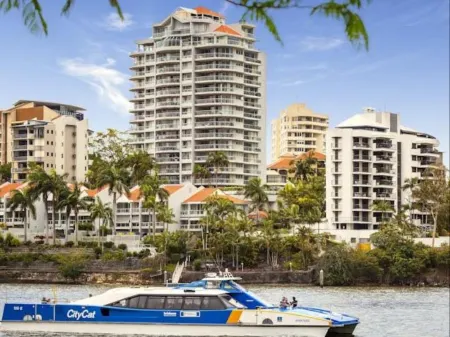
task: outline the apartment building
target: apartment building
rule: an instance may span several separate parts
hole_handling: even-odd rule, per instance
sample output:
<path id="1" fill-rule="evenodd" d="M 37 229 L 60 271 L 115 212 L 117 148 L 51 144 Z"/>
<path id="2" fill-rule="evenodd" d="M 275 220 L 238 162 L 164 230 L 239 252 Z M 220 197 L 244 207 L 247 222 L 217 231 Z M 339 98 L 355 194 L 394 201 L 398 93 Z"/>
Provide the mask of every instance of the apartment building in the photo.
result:
<path id="1" fill-rule="evenodd" d="M 278 172 L 282 176 L 292 178 L 295 176 L 295 166 L 297 162 L 301 160 L 305 160 L 309 157 L 313 158 L 316 162 L 312 168 L 319 174 L 323 174 L 325 169 L 326 157 L 323 153 L 317 152 L 311 150 L 303 154 L 295 155 L 291 153 L 287 153 L 280 156 L 277 160 L 272 163 L 268 165 L 268 170 Z"/>
<path id="2" fill-rule="evenodd" d="M 428 134 L 410 129 L 400 125 L 400 115 L 388 112 L 377 112 L 373 109 L 366 109 L 364 113 L 355 115 L 328 132 L 326 168 L 326 195 L 327 213 L 329 229 L 340 237 L 350 240 L 355 243 L 367 241 L 372 233 L 378 229 L 382 220 L 383 211 L 374 209 L 373 205 L 380 201 L 389 202 L 394 210 L 398 210 L 403 204 L 409 204 L 410 196 L 408 191 L 403 191 L 402 187 L 406 179 L 415 178 L 424 179 L 424 170 L 440 161 L 442 155 L 437 149 L 439 143 L 436 138 Z M 411 217 L 416 225 L 425 229 L 430 226 L 431 218 L 428 214 L 413 211 Z"/>
<path id="3" fill-rule="evenodd" d="M 296 103 L 289 106 L 280 113 L 279 118 L 272 120 L 271 157 L 274 162 L 283 155 L 288 153 L 298 155 L 313 150 L 320 153 L 325 153 L 326 145 L 326 134 L 328 127 L 328 115 L 320 114 L 314 112 L 303 103 Z"/>
<path id="4" fill-rule="evenodd" d="M 179 230 L 200 231 L 201 227 L 199 223 L 200 218 L 206 214 L 205 207 L 208 197 L 215 196 L 226 198 L 245 210 L 249 202 L 222 191 L 218 188 L 211 188 L 197 187 L 190 183 L 184 184 L 174 184 L 162 185 L 169 195 L 168 202 L 168 207 L 172 209 L 174 215 L 173 222 L 169 224 L 162 223 L 156 219 L 156 233 L 159 234 L 165 230 L 174 231 Z M 135 186 L 131 189 L 129 194 L 122 194 L 117 199 L 117 209 L 114 221 L 116 234 L 140 233 L 144 235 L 153 233 L 153 212 L 145 208 L 139 186 Z M 20 209 L 13 211 L 8 206 L 8 202 L 15 191 L 24 189 L 28 187 L 27 183 L 12 183 L 8 182 L 0 185 L 0 223 L 5 223 L 8 230 L 18 237 L 23 239 L 25 220 L 24 210 Z M 53 219 L 53 206 L 52 197 L 50 194 L 47 218 L 49 227 L 49 233 L 53 233 L 53 226 L 56 226 L 57 236 L 62 237 L 67 227 L 70 233 L 74 231 L 75 219 L 73 211 L 68 219 L 65 209 L 57 210 L 55 219 Z M 45 234 L 45 225 L 44 221 L 45 209 L 43 200 L 37 200 L 35 204 L 36 210 L 36 218 L 31 217 L 28 210 L 28 228 L 29 238 Z M 104 203 L 112 207 L 112 197 L 107 186 L 96 189 L 89 189 L 82 186 L 82 197 L 98 198 Z M 89 210 L 81 209 L 78 215 L 78 224 L 91 224 L 92 221 Z M 93 224 L 96 230 L 101 225 L 102 219 L 97 219 Z M 67 186 L 71 188 L 71 183 Z"/>
<path id="5" fill-rule="evenodd" d="M 204 164 L 210 152 L 221 151 L 227 155 L 230 165 L 219 169 L 218 185 L 244 185 L 251 177 L 265 177 L 266 76 L 265 56 L 255 46 L 255 26 L 244 22 L 226 24 L 225 19 L 222 15 L 203 7 L 193 9 L 179 8 L 161 22 L 153 25 L 151 37 L 137 42 L 137 50 L 131 54 L 134 62 L 131 68 L 134 73 L 131 78 L 134 86 L 131 90 L 135 95 L 132 99 L 131 144 L 154 155 L 160 166 L 161 175 L 171 184 L 190 182 L 199 186 L 202 182 L 194 178 L 193 169 L 195 164 Z"/>
<path id="6" fill-rule="evenodd" d="M 15 103 L 13 107 L 2 112 L 0 122 L 0 156 L 2 164 L 12 162 L 12 181 L 19 182 L 26 180 L 29 162 L 34 162 L 42 166 L 46 169 L 55 169 L 58 174 L 67 174 L 70 181 L 84 181 L 88 166 L 88 123 L 83 114 L 84 109 L 75 106 L 49 102 L 21 100 Z"/>

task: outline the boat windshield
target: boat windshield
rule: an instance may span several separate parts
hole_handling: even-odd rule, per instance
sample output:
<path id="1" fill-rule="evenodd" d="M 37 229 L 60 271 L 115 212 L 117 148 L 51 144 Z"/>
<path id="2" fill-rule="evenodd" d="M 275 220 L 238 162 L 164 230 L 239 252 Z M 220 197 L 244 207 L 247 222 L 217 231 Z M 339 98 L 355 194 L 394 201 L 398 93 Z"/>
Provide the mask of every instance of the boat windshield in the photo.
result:
<path id="1" fill-rule="evenodd" d="M 246 307 L 234 299 L 229 295 L 223 295 L 220 297 L 233 307 L 241 309 L 247 308 Z"/>

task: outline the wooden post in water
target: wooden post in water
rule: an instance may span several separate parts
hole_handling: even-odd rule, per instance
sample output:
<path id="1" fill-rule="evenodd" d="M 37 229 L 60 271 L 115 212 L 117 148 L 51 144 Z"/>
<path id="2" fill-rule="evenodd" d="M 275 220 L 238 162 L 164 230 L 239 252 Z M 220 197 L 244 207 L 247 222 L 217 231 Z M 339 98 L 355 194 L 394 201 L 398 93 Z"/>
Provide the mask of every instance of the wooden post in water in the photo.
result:
<path id="1" fill-rule="evenodd" d="M 321 269 L 319 273 L 319 283 L 321 288 L 323 288 L 324 282 L 324 271 Z"/>

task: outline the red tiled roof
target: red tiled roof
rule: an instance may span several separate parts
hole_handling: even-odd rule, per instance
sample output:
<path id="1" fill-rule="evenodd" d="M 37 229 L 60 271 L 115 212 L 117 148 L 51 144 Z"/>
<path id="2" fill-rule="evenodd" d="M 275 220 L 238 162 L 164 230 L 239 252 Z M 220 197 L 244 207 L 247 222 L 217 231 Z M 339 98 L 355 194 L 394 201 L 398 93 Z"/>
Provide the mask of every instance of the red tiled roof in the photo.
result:
<path id="1" fill-rule="evenodd" d="M 21 183 L 9 183 L 0 188 L 0 197 L 3 197 L 8 193 L 14 190 L 15 190 L 23 184 Z"/>
<path id="2" fill-rule="evenodd" d="M 323 154 L 319 152 L 316 152 L 311 150 L 307 152 L 299 155 L 299 156 L 296 157 L 297 160 L 302 160 L 308 158 L 311 153 L 312 153 L 312 157 L 319 161 L 324 161 L 326 160 L 326 156 Z"/>
<path id="3" fill-rule="evenodd" d="M 141 193 L 140 188 L 139 186 L 135 186 L 130 192 L 128 196 L 128 199 L 132 201 L 139 201 L 141 197 Z"/>
<path id="4" fill-rule="evenodd" d="M 105 186 L 95 189 L 90 189 L 86 190 L 86 192 L 88 196 L 93 198 L 94 197 L 100 192 L 105 189 L 109 187 L 106 184 Z"/>
<path id="5" fill-rule="evenodd" d="M 268 169 L 277 170 L 284 169 L 288 169 L 292 167 L 293 165 L 291 164 L 292 162 L 295 158 L 280 158 L 275 162 L 269 165 L 268 168 Z"/>
<path id="6" fill-rule="evenodd" d="M 237 32 L 237 31 L 226 25 L 222 25 L 220 26 L 213 31 L 218 32 L 220 32 L 231 35 L 240 36 L 241 36 L 241 34 Z"/>
<path id="7" fill-rule="evenodd" d="M 199 203 L 206 202 L 206 199 L 211 196 L 215 193 L 221 190 L 217 188 L 204 188 L 188 198 L 182 203 Z M 224 194 L 218 194 L 217 197 L 224 198 L 234 203 L 235 204 L 247 204 L 248 202 L 244 200 L 236 198 L 235 197 Z"/>
<path id="8" fill-rule="evenodd" d="M 207 8 L 202 6 L 197 6 L 199 7 L 194 8 L 197 13 L 198 14 L 202 14 L 207 15 L 214 16 L 222 18 L 225 17 L 222 14 L 215 12 Z"/>
<path id="9" fill-rule="evenodd" d="M 204 188 L 194 194 L 184 201 L 184 203 L 188 203 L 203 202 L 217 190 L 216 188 Z"/>
<path id="10" fill-rule="evenodd" d="M 163 187 L 169 194 L 170 195 L 171 195 L 183 187 L 184 186 L 180 184 L 178 185 L 166 185 Z"/>
<path id="11" fill-rule="evenodd" d="M 259 217 L 259 219 L 268 218 L 268 213 L 264 211 L 258 211 L 258 213 L 254 212 L 253 212 L 249 214 L 248 213 L 248 217 L 252 219 L 256 219 L 257 217 L 257 213 Z"/>

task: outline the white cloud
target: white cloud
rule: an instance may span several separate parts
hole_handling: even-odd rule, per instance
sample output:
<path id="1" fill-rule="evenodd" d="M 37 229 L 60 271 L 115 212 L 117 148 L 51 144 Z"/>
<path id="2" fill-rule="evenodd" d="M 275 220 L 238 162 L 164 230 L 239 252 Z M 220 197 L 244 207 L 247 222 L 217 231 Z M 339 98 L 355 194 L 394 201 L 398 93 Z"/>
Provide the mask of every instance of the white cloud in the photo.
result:
<path id="1" fill-rule="evenodd" d="M 310 37 L 307 37 L 301 41 L 301 46 L 304 51 L 322 51 L 331 50 L 339 47 L 343 45 L 345 42 L 344 40 L 338 38 L 316 37 L 308 36 Z"/>
<path id="2" fill-rule="evenodd" d="M 132 19 L 132 15 L 128 13 L 123 13 L 123 20 L 121 19 L 117 13 L 113 12 L 108 15 L 108 16 L 104 18 L 103 23 L 102 21 L 101 26 L 108 30 L 117 31 L 121 31 L 125 30 L 134 24 L 134 22 Z"/>
<path id="3" fill-rule="evenodd" d="M 286 87 L 291 86 L 295 86 L 300 85 L 305 83 L 305 81 L 301 80 L 295 80 L 293 81 L 288 81 L 281 84 L 281 85 Z"/>
<path id="4" fill-rule="evenodd" d="M 81 58 L 74 58 L 61 60 L 59 63 L 64 73 L 70 76 L 76 77 L 92 86 L 94 88 L 101 100 L 108 104 L 112 109 L 120 113 L 128 115 L 128 112 L 131 107 L 131 104 L 122 92 L 123 87 L 127 83 L 128 79 L 127 75 L 111 67 L 116 63 L 114 59 L 108 58 L 105 64 L 99 64 L 99 65 L 87 62 Z"/>

